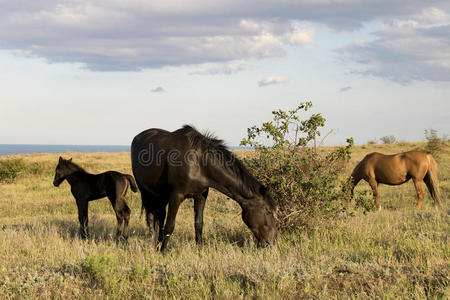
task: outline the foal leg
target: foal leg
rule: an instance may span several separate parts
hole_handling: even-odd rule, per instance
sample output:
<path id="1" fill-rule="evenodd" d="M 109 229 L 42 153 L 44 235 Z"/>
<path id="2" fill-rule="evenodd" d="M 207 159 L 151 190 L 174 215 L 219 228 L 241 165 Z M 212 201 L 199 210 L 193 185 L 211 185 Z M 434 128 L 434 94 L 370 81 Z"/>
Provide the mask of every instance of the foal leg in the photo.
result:
<path id="1" fill-rule="evenodd" d="M 86 239 L 89 235 L 88 226 L 88 200 L 86 199 L 76 199 L 76 201 L 78 209 L 78 215 L 80 226 L 80 235 L 82 239 Z"/>
<path id="2" fill-rule="evenodd" d="M 115 207 L 116 215 L 119 215 L 118 221 L 121 220 L 118 224 L 118 231 L 117 233 L 118 237 L 122 236 L 123 238 L 128 239 L 128 227 L 130 216 L 130 210 L 125 201 L 125 197 L 128 187 L 128 183 L 124 177 L 126 183 L 122 186 L 116 185 L 116 198 Z"/>
<path id="3" fill-rule="evenodd" d="M 177 192 L 173 191 L 170 195 L 169 200 L 168 214 L 164 229 L 164 236 L 161 247 L 161 251 L 164 251 L 166 249 L 168 241 L 175 228 L 175 220 L 179 207 L 181 203 L 184 199 L 183 195 Z"/>
<path id="4" fill-rule="evenodd" d="M 111 199 L 112 197 L 110 199 L 110 200 L 115 212 L 117 221 L 118 222 L 116 234 L 116 239 L 118 239 L 123 236 L 124 240 L 128 238 L 128 226 L 130 217 L 130 213 L 131 211 L 122 197 L 116 198 Z"/>
<path id="5" fill-rule="evenodd" d="M 108 199 L 110 200 L 113 210 L 114 210 L 117 222 L 116 237 L 117 240 L 122 234 L 122 229 L 123 219 L 118 208 L 117 202 L 118 202 L 115 194 L 108 194 Z"/>
<path id="6" fill-rule="evenodd" d="M 126 203 L 125 200 L 121 200 L 123 201 L 123 207 L 121 212 L 123 219 L 124 223 L 123 224 L 122 236 L 126 239 L 128 238 L 128 228 L 130 217 L 131 210 L 130 209 Z"/>
<path id="7" fill-rule="evenodd" d="M 201 244 L 203 241 L 202 235 L 203 223 L 203 215 L 206 199 L 207 198 L 202 195 L 198 195 L 194 196 L 194 204 L 195 220 L 194 224 L 195 230 L 195 239 L 197 244 Z"/>
<path id="8" fill-rule="evenodd" d="M 417 195 L 418 199 L 417 206 L 416 204 L 416 209 L 420 209 L 421 207 L 421 203 L 423 199 L 424 193 L 423 194 L 422 183 L 424 181 L 413 178 L 413 180 Z"/>
<path id="9" fill-rule="evenodd" d="M 109 200 L 115 213 L 116 219 L 117 220 L 116 239 L 119 239 L 123 235 L 122 232 L 123 223 L 124 219 L 121 212 L 122 210 L 122 201 L 123 203 L 122 194 L 125 187 L 116 182 L 112 177 L 108 177 L 108 183 L 106 186 L 106 193 Z"/>
<path id="10" fill-rule="evenodd" d="M 371 178 L 370 180 L 369 178 L 369 183 L 373 191 L 373 195 L 375 202 L 375 203 L 377 210 L 381 210 L 381 208 L 378 195 L 378 184 L 376 180 Z"/>

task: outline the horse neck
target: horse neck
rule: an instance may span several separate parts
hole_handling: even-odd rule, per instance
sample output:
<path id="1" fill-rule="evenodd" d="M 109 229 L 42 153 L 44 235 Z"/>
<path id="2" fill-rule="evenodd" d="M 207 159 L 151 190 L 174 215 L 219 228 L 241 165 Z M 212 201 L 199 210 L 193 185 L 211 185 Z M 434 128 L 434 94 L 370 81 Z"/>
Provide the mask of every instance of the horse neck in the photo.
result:
<path id="1" fill-rule="evenodd" d="M 351 175 L 352 180 L 354 185 L 356 185 L 362 178 L 363 165 L 363 161 L 362 161 L 357 164 L 357 165 L 354 169 Z"/>
<path id="2" fill-rule="evenodd" d="M 247 199 L 253 198 L 258 194 L 249 185 L 248 180 L 244 180 L 243 176 L 250 176 L 246 174 L 238 174 L 231 168 L 222 165 L 214 164 L 208 164 L 207 168 L 208 178 L 210 182 L 210 186 L 226 195 L 241 204 Z M 260 186 L 262 184 L 256 183 Z M 249 180 L 255 180 L 254 178 Z"/>
<path id="3" fill-rule="evenodd" d="M 80 179 L 80 175 L 84 173 L 86 174 L 88 173 L 83 170 L 79 169 L 71 169 L 64 177 L 69 183 L 71 185 L 74 183 L 78 182 Z"/>

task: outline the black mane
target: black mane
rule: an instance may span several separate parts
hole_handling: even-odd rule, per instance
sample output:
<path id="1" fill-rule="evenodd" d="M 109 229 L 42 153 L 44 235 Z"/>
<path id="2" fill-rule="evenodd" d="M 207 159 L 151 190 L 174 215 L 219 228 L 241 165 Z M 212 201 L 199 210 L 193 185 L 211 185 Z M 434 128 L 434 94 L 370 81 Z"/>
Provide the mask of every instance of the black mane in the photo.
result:
<path id="1" fill-rule="evenodd" d="M 247 187 L 252 193 L 261 193 L 262 183 L 257 180 L 248 170 L 240 160 L 228 149 L 223 140 L 219 139 L 213 134 L 210 131 L 203 134 L 198 131 L 193 127 L 189 125 L 185 125 L 180 129 L 174 132 L 188 137 L 193 148 L 200 148 L 204 154 L 206 151 L 209 155 L 210 153 L 214 159 L 225 161 L 224 166 L 233 172 L 241 181 L 241 187 Z"/>
<path id="2" fill-rule="evenodd" d="M 82 167 L 75 163 L 70 160 L 63 160 L 63 165 L 67 167 L 70 171 L 75 172 L 82 172 L 87 173 Z"/>

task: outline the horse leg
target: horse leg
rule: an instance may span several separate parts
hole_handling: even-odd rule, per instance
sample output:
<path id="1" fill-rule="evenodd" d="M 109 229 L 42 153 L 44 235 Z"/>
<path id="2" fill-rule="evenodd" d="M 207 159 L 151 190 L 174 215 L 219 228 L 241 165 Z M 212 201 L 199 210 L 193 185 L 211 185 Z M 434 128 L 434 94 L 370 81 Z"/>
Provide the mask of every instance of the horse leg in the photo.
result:
<path id="1" fill-rule="evenodd" d="M 127 192 L 128 186 L 128 182 L 126 178 L 123 179 L 125 179 L 125 183 L 122 189 L 118 188 L 116 188 L 116 198 L 115 208 L 116 214 L 120 215 L 119 216 L 118 221 L 120 218 L 121 222 L 118 225 L 118 231 L 117 233 L 119 238 L 121 236 L 126 239 L 128 238 L 128 227 L 130 216 L 130 209 L 126 203 L 125 200 L 125 196 Z"/>
<path id="2" fill-rule="evenodd" d="M 89 235 L 88 226 L 88 200 L 86 199 L 76 199 L 76 201 L 78 209 L 78 215 L 80 226 L 80 235 L 82 239 L 86 239 Z"/>
<path id="3" fill-rule="evenodd" d="M 113 206 L 115 212 L 118 225 L 117 224 L 116 239 L 118 239 L 122 237 L 126 240 L 128 237 L 128 227 L 130 218 L 130 214 L 131 210 L 130 209 L 126 203 L 123 197 L 117 197 L 113 200 L 112 201 L 110 197 L 110 200 Z"/>
<path id="4" fill-rule="evenodd" d="M 369 183 L 373 191 L 373 198 L 374 196 L 375 203 L 377 210 L 381 210 L 381 208 L 378 195 L 378 184 L 376 180 L 375 179 L 371 179 L 370 178 Z"/>
<path id="5" fill-rule="evenodd" d="M 183 200 L 183 195 L 177 192 L 173 191 L 170 196 L 169 199 L 169 203 L 167 219 L 164 228 L 164 237 L 162 242 L 161 251 L 163 251 L 166 249 L 168 241 L 175 228 L 175 219 L 180 205 Z"/>
<path id="6" fill-rule="evenodd" d="M 157 234 L 155 226 L 156 219 L 155 218 L 155 213 L 154 211 L 149 209 L 150 210 L 146 210 L 146 222 L 149 229 L 149 233 L 150 239 L 155 247 L 156 247 L 157 243 Z"/>
<path id="7" fill-rule="evenodd" d="M 413 180 L 417 195 L 418 199 L 417 206 L 416 204 L 416 209 L 420 209 L 421 207 L 421 203 L 423 199 L 424 193 L 423 194 L 422 184 L 422 180 L 419 180 L 415 178 L 413 178 Z"/>
<path id="8" fill-rule="evenodd" d="M 117 222 L 116 237 L 117 241 L 123 234 L 123 226 L 124 218 L 122 213 L 123 205 L 123 198 L 122 198 L 124 190 L 126 191 L 126 184 L 122 185 L 111 177 L 107 177 L 108 183 L 106 186 L 106 193 L 109 200 L 115 213 L 116 218 Z"/>
<path id="9" fill-rule="evenodd" d="M 158 238 L 158 242 L 162 242 L 164 238 L 164 224 L 166 216 L 166 210 L 165 206 L 161 207 L 160 207 L 156 214 L 157 218 L 157 223 L 155 223 L 155 226 L 158 226 L 157 231 L 159 230 Z"/>
<path id="10" fill-rule="evenodd" d="M 203 215 L 206 199 L 207 198 L 202 195 L 198 195 L 194 196 L 194 204 L 195 220 L 194 224 L 195 230 L 195 239 L 197 244 L 201 244 L 203 240 L 202 238 L 203 220 Z"/>
<path id="11" fill-rule="evenodd" d="M 128 228 L 130 217 L 131 210 L 130 209 L 126 203 L 124 199 L 123 200 L 123 207 L 121 213 L 123 218 L 124 224 L 123 222 L 122 236 L 126 239 L 128 239 Z"/>
<path id="12" fill-rule="evenodd" d="M 120 211 L 117 202 L 118 200 L 115 194 L 108 194 L 108 199 L 110 200 L 113 210 L 114 210 L 117 222 L 116 237 L 117 240 L 122 234 L 122 229 L 123 219 L 120 213 Z"/>
<path id="13" fill-rule="evenodd" d="M 153 195 L 148 192 L 138 184 L 139 188 L 141 192 L 142 206 L 142 207 L 145 211 L 146 216 L 145 214 L 146 221 L 149 231 L 149 235 L 150 239 L 154 246 L 155 248 L 157 244 L 157 238 L 155 228 L 155 222 L 156 208 L 155 210 L 156 201 Z"/>

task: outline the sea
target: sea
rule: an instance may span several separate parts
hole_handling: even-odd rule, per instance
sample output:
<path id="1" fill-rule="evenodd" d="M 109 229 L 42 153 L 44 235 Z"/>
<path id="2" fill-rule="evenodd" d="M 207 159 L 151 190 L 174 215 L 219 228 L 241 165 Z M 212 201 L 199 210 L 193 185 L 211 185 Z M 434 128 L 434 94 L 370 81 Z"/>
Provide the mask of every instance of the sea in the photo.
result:
<path id="1" fill-rule="evenodd" d="M 78 152 L 130 152 L 130 145 L 49 145 L 27 144 L 0 144 L 0 156 L 19 154 L 46 153 L 55 153 Z"/>
<path id="2" fill-rule="evenodd" d="M 130 152 L 130 145 L 50 145 L 28 144 L 0 144 L 0 156 L 20 154 L 47 153 L 56 153 L 79 152 Z M 230 146 L 232 147 L 228 147 L 233 150 L 242 149 L 251 149 L 248 147 Z"/>

